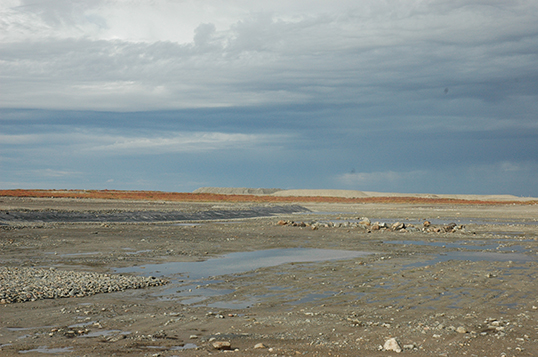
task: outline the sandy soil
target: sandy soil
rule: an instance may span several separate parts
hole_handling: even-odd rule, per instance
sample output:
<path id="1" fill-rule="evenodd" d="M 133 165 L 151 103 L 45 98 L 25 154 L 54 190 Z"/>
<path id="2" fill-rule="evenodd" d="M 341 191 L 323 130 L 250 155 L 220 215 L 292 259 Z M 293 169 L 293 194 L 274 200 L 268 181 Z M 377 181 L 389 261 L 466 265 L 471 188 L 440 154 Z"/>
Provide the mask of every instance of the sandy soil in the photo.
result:
<path id="1" fill-rule="evenodd" d="M 501 205 L 296 203 L 304 207 L 303 213 L 276 212 L 268 216 L 238 218 L 226 215 L 226 211 L 270 212 L 259 207 L 287 206 L 285 203 L 167 202 L 15 198 L 0 197 L 0 214 L 61 212 L 64 221 L 4 220 L 0 228 L 0 265 L 48 267 L 64 270 L 163 276 L 171 281 L 166 286 L 89 296 L 0 305 L 0 355 L 9 356 L 53 354 L 71 356 L 201 356 L 226 353 L 214 349 L 213 342 L 229 342 L 235 356 L 290 356 L 294 355 L 345 356 L 396 356 L 396 352 L 382 349 L 388 338 L 396 338 L 405 356 L 535 356 L 538 349 L 538 301 L 537 297 L 538 205 Z M 177 221 L 111 222 L 106 218 L 119 212 L 180 212 L 190 219 Z M 358 222 L 360 217 L 368 217 L 371 222 L 406 222 L 409 229 L 398 231 L 350 227 L 347 222 Z M 69 212 L 96 214 L 103 217 L 99 222 L 69 222 Z M 344 259 L 322 260 L 339 256 L 334 250 L 365 253 Z M 421 231 L 426 219 L 442 231 L 438 233 Z M 313 222 L 342 224 L 341 228 L 321 226 L 314 230 L 308 225 Z M 290 259 L 270 258 L 269 263 L 259 254 L 265 250 Z M 447 234 L 442 228 L 451 222 L 465 227 Z M 314 262 L 294 261 L 293 255 L 304 252 Z M 220 262 L 246 263 L 236 270 L 229 270 Z M 206 212 L 220 212 L 219 220 Z M 282 225 L 278 221 L 298 223 Z"/>

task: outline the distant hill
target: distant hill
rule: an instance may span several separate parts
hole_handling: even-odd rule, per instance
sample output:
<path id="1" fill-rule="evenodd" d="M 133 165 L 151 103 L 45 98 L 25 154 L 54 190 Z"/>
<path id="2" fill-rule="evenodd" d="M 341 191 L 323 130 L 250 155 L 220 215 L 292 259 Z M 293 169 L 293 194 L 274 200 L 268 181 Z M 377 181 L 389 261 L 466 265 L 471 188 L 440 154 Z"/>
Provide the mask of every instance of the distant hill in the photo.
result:
<path id="1" fill-rule="evenodd" d="M 273 188 L 247 188 L 241 187 L 243 188 L 223 187 L 202 187 L 193 191 L 193 193 L 207 193 L 218 194 L 241 195 L 271 195 L 276 192 L 281 191 L 281 189 Z"/>
<path id="2" fill-rule="evenodd" d="M 512 195 L 485 195 L 463 194 L 432 194 L 400 193 L 376 192 L 352 190 L 322 189 L 293 189 L 287 190 L 272 188 L 236 188 L 214 187 L 202 187 L 192 192 L 196 193 L 226 194 L 231 195 L 267 195 L 281 197 L 330 197 L 349 198 L 396 197 L 428 198 L 435 199 L 451 199 L 472 200 L 495 201 L 527 201 L 536 200 L 536 198 L 526 197 L 520 197 Z"/>

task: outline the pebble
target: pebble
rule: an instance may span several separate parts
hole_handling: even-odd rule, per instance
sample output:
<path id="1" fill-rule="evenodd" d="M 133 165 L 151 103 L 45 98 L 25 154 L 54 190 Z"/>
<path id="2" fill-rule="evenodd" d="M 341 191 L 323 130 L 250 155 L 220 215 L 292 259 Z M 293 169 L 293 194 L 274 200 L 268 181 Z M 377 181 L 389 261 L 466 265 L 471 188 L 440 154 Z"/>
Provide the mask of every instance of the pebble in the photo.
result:
<path id="1" fill-rule="evenodd" d="M 165 280 L 152 277 L 145 277 L 127 276 L 116 274 L 101 274 L 90 272 L 81 272 L 58 270 L 54 268 L 8 267 L 0 267 L 0 304 L 6 304 L 47 299 L 90 296 L 100 293 L 105 293 L 163 285 L 167 283 Z"/>
<path id="2" fill-rule="evenodd" d="M 212 343 L 213 347 L 218 350 L 229 350 L 231 349 L 231 345 L 230 342 L 224 341 L 216 341 Z"/>
<path id="3" fill-rule="evenodd" d="M 400 353 L 402 350 L 398 342 L 395 338 L 389 338 L 385 343 L 383 347 L 384 350 L 389 351 L 393 351 L 397 353 Z"/>

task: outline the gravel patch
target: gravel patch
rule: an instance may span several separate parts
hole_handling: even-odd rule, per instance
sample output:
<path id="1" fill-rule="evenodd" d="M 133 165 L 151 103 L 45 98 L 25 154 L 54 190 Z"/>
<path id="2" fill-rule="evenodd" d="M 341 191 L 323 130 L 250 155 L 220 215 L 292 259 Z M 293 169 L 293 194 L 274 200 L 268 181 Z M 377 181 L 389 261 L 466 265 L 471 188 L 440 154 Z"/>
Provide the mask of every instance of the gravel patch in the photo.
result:
<path id="1" fill-rule="evenodd" d="M 165 280 L 152 277 L 140 277 L 111 274 L 102 274 L 87 272 L 64 271 L 53 268 L 48 269 L 24 267 L 0 267 L 0 304 L 5 304 L 48 299 L 91 296 L 100 293 L 105 293 L 156 286 L 167 284 Z"/>

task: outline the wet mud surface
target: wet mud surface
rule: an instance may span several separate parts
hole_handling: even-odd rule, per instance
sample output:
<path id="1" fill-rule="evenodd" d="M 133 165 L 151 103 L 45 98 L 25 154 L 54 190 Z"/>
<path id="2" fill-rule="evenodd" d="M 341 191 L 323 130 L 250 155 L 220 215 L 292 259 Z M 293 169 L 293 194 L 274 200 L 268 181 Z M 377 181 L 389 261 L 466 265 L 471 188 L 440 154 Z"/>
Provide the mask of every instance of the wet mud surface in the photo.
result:
<path id="1" fill-rule="evenodd" d="M 538 208 L 534 205 L 504 205 L 336 204 L 308 203 L 302 204 L 200 203 L 10 198 L 0 197 L 0 265 L 8 267 L 52 269 L 63 271 L 160 277 L 168 280 L 168 285 L 85 296 L 0 304 L 0 355 L 131 356 L 202 356 L 229 353 L 239 356 L 293 356 L 298 355 L 347 356 L 535 356 L 538 349 Z M 365 216 L 372 222 L 405 223 L 407 229 L 395 230 L 355 226 Z M 425 231 L 421 225 L 426 221 L 441 228 L 453 222 L 463 228 L 452 231 Z M 388 339 L 395 338 L 402 350 L 399 354 L 384 347 Z M 229 342 L 232 353 L 215 349 L 214 342 Z M 278 224 L 283 220 L 300 224 Z"/>
<path id="2" fill-rule="evenodd" d="M 304 207 L 293 205 L 280 206 L 276 205 L 247 207 L 241 210 L 227 209 L 214 209 L 198 210 L 194 212 L 185 212 L 174 210 L 161 211 L 157 210 L 131 211 L 114 210 L 108 211 L 97 210 L 95 211 L 77 211 L 55 210 L 51 209 L 45 210 L 17 210 L 11 211 L 5 210 L 0 215 L 0 219 L 4 223 L 45 222 L 49 223 L 54 222 L 72 223 L 79 222 L 133 222 L 137 223 L 144 222 L 155 222 L 180 221 L 230 219 L 262 217 L 267 216 L 305 211 Z"/>

